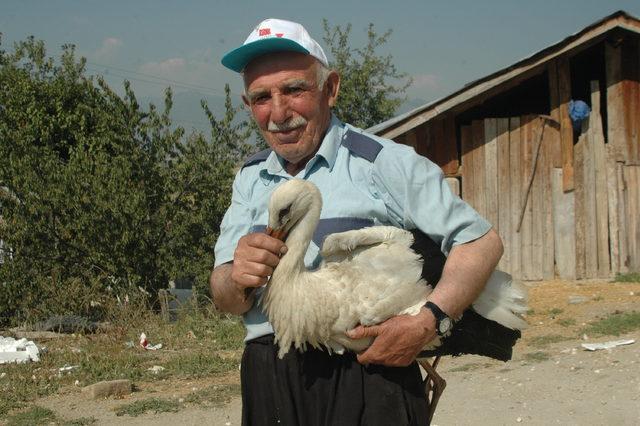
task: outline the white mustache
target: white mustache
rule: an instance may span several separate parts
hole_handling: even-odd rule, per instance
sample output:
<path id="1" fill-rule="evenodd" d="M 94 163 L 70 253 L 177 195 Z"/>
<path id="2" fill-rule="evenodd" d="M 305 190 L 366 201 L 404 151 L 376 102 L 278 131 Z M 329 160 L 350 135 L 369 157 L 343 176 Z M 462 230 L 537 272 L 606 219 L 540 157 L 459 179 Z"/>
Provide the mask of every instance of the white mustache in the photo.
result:
<path id="1" fill-rule="evenodd" d="M 267 127 L 268 131 L 273 132 L 284 132 L 296 129 L 296 128 L 304 126 L 307 124 L 307 120 L 301 116 L 296 116 L 287 121 L 283 123 L 277 124 L 270 120 Z"/>

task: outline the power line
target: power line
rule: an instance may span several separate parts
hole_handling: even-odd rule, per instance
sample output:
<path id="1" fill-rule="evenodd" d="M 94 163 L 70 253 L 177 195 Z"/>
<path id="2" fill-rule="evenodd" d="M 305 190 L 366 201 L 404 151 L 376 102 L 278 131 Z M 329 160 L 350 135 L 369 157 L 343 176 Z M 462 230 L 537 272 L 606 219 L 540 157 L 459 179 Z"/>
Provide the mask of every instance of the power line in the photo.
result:
<path id="1" fill-rule="evenodd" d="M 165 82 L 149 80 L 136 77 L 128 76 L 111 72 L 109 72 L 105 75 L 119 77 L 123 79 L 142 82 L 152 84 L 160 85 L 166 87 L 167 83 Z M 215 95 L 219 95 L 219 92 L 213 92 L 209 90 L 205 90 L 191 86 L 187 84 L 179 83 L 172 83 L 173 86 L 185 88 L 194 90 L 198 90 L 207 94 Z M 100 73 L 103 71 L 92 67 L 86 67 L 90 71 L 94 71 Z"/>
<path id="2" fill-rule="evenodd" d="M 138 75 L 163 81 L 187 88 L 210 91 L 216 94 L 224 94 L 224 91 L 210 87 L 196 84 L 188 83 L 144 73 L 139 72 L 117 67 L 87 61 L 86 63 L 94 67 L 98 67 L 115 70 L 127 73 Z M 129 78 L 135 81 L 135 78 L 120 75 L 109 72 L 109 75 L 115 75 L 124 78 Z M 141 79 L 136 80 L 156 84 L 162 84 L 162 83 Z M 234 95 L 240 96 L 240 94 L 233 92 L 230 93 Z M 98 72 L 103 70 L 94 68 Z"/>

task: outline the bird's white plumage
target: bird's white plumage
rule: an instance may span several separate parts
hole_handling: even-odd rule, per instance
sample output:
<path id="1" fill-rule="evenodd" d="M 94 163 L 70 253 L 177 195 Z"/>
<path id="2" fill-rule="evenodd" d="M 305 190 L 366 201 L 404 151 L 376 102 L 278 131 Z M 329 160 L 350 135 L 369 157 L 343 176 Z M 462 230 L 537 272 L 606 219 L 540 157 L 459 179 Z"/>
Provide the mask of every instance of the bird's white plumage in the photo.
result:
<path id="1" fill-rule="evenodd" d="M 263 305 L 275 332 L 276 340 L 280 346 L 279 357 L 284 356 L 291 346 L 304 350 L 307 343 L 315 347 L 323 346 L 340 353 L 346 348 L 357 351 L 363 350 L 371 343 L 368 338 L 356 341 L 347 337 L 345 333 L 359 324 L 373 325 L 400 314 L 418 314 L 432 288 L 421 278 L 422 260 L 410 247 L 413 242 L 412 233 L 398 228 L 381 226 L 329 235 L 324 242 L 321 253 L 324 260 L 317 270 L 309 271 L 304 266 L 304 255 L 319 220 L 322 202 L 318 189 L 310 181 L 292 180 L 279 186 L 272 195 L 269 206 L 269 226 L 274 229 L 283 228 L 289 232 L 286 242 L 288 249 L 273 273 L 263 297 Z M 505 276 L 492 276 L 494 284 L 489 292 L 478 299 L 478 313 L 489 312 L 501 323 L 512 328 L 521 328 L 523 321 L 516 316 L 520 293 L 512 294 Z M 501 299 L 508 299 L 512 305 L 501 306 Z"/>

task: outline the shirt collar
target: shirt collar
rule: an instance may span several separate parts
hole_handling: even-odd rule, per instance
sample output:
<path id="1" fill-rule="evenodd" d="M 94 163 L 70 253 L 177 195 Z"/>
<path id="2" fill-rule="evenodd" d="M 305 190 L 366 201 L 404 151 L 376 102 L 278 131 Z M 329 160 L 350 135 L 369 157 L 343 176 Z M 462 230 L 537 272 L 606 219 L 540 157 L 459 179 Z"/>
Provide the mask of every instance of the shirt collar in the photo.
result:
<path id="1" fill-rule="evenodd" d="M 332 170 L 335 163 L 339 147 L 341 143 L 344 132 L 344 125 L 333 113 L 326 133 L 316 154 L 309 161 L 305 167 L 304 172 L 307 173 L 311 166 L 321 158 L 325 160 L 329 169 Z M 270 175 L 276 175 L 289 176 L 284 168 L 285 160 L 274 152 L 273 150 L 265 162 L 264 168 Z"/>

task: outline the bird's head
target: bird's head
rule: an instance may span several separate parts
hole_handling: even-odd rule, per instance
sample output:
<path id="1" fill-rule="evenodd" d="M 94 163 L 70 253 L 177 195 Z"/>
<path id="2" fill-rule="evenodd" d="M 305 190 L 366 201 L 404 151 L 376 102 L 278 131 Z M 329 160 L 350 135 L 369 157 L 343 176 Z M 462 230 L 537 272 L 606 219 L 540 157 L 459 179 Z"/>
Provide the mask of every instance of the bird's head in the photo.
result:
<path id="1" fill-rule="evenodd" d="M 293 179 L 283 183 L 276 188 L 272 194 L 269 203 L 269 217 L 267 233 L 273 237 L 284 241 L 291 230 L 305 215 L 310 209 L 315 204 L 321 205 L 321 196 L 317 187 L 311 182 L 299 179 Z"/>

